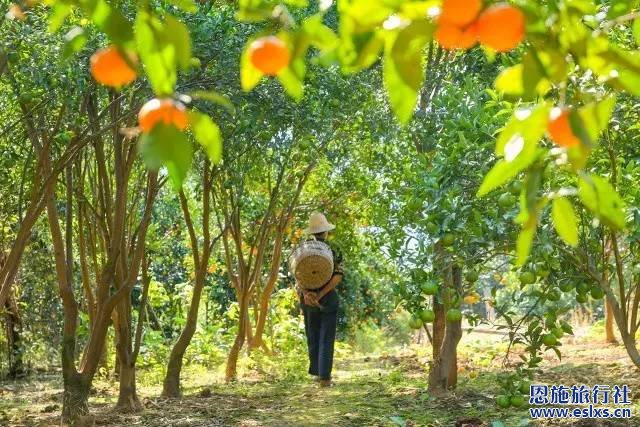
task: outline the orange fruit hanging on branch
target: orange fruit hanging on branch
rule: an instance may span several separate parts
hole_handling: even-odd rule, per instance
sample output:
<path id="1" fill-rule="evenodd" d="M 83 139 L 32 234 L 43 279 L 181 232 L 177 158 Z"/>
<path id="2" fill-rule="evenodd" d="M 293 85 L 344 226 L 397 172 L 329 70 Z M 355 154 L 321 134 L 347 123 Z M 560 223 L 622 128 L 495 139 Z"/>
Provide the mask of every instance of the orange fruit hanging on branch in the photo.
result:
<path id="1" fill-rule="evenodd" d="M 550 119 L 547 126 L 547 132 L 550 138 L 558 145 L 562 147 L 569 148 L 580 144 L 580 140 L 575 135 L 571 127 L 569 119 L 570 115 L 570 111 L 559 107 L 555 107 L 551 110 Z"/>
<path id="2" fill-rule="evenodd" d="M 252 42 L 249 47 L 249 55 L 252 65 L 266 75 L 274 76 L 289 65 L 291 55 L 288 47 L 285 42 L 275 36 L 266 36 L 258 39 Z"/>
<path id="3" fill-rule="evenodd" d="M 448 23 L 446 22 L 439 23 L 435 33 L 436 40 L 442 48 L 451 50 L 452 49 L 468 49 L 474 46 L 478 42 L 477 26 L 474 22 L 464 29 Z"/>
<path id="4" fill-rule="evenodd" d="M 92 55 L 90 59 L 90 71 L 94 79 L 99 83 L 104 85 L 118 88 L 128 84 L 135 80 L 137 76 L 136 70 L 132 67 L 137 63 L 137 59 L 134 54 L 128 53 L 128 62 L 123 56 L 120 50 L 115 46 L 112 45 L 99 50 Z"/>
<path id="5" fill-rule="evenodd" d="M 503 3 L 491 6 L 484 10 L 479 16 L 477 21 L 478 29 L 478 36 L 480 43 L 498 52 L 506 52 L 518 46 L 524 38 L 525 32 L 525 18 L 523 13 L 516 7 Z"/>
<path id="6" fill-rule="evenodd" d="M 175 126 L 178 130 L 184 130 L 188 124 L 188 119 L 185 106 L 180 102 L 169 98 L 162 99 L 154 98 L 146 103 L 140 110 L 138 114 L 139 125 L 142 131 L 146 133 L 151 132 L 158 123 Z"/>
<path id="7" fill-rule="evenodd" d="M 482 7 L 482 0 L 444 0 L 442 4 L 441 11 L 439 18 L 439 23 L 447 23 L 459 27 L 464 27 L 472 23 L 476 18 Z"/>

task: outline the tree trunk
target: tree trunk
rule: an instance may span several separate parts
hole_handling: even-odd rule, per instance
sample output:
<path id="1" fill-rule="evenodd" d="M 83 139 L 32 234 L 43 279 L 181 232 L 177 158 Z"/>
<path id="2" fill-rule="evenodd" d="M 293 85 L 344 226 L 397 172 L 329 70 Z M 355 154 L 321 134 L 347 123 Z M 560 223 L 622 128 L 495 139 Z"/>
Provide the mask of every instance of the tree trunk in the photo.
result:
<path id="1" fill-rule="evenodd" d="M 137 394 L 136 387 L 136 373 L 135 364 L 128 360 L 127 363 L 121 362 L 120 366 L 119 385 L 119 395 L 116 407 L 118 409 L 125 412 L 137 412 L 143 409 Z"/>
<path id="2" fill-rule="evenodd" d="M 226 376 L 225 374 L 226 383 L 236 379 L 237 375 L 237 363 L 240 352 L 244 344 L 246 333 L 246 323 L 247 325 L 246 317 L 248 316 L 246 291 L 243 290 L 241 297 L 239 299 L 239 305 L 240 317 L 238 323 L 238 329 L 234 343 L 229 352 L 226 368 Z"/>
<path id="3" fill-rule="evenodd" d="M 9 360 L 8 379 L 16 379 L 24 376 L 25 373 L 23 361 L 23 349 L 21 341 L 21 336 L 20 332 L 21 328 L 21 323 L 16 302 L 14 298 L 10 296 L 5 305 L 6 311 L 5 319 L 6 335 L 9 353 Z"/>
<path id="4" fill-rule="evenodd" d="M 445 314 L 444 305 L 438 302 L 437 301 L 437 297 L 433 295 L 433 310 L 435 314 L 435 318 L 433 324 L 432 349 L 432 356 L 434 361 L 439 358 L 440 350 L 445 334 Z"/>
<path id="5" fill-rule="evenodd" d="M 171 352 L 163 385 L 162 397 L 180 397 L 181 393 L 180 386 L 180 377 L 183 360 L 184 355 L 196 330 L 199 306 L 205 281 L 206 264 L 197 275 L 190 307 L 185 326 L 174 346 Z"/>
<path id="6" fill-rule="evenodd" d="M 125 412 L 136 412 L 142 409 L 136 390 L 135 362 L 133 359 L 133 351 L 131 333 L 131 299 L 127 296 L 120 301 L 117 310 L 117 316 L 114 317 L 114 324 L 117 338 L 116 347 L 116 359 L 119 363 L 119 396 L 116 408 Z"/>
<path id="7" fill-rule="evenodd" d="M 63 423 L 74 425 L 79 418 L 89 413 L 88 401 L 90 389 L 90 381 L 84 376 L 74 371 L 75 372 L 63 372 L 63 381 L 64 387 L 62 417 Z"/>
<path id="8" fill-rule="evenodd" d="M 607 296 L 605 299 L 605 339 L 607 343 L 618 343 L 614 333 L 614 319 L 613 310 L 610 302 Z"/>
<path id="9" fill-rule="evenodd" d="M 284 227 L 288 221 L 278 229 L 272 257 L 271 258 L 271 267 L 269 276 L 266 285 L 259 298 L 258 313 L 256 320 L 256 324 L 255 333 L 249 343 L 249 350 L 257 348 L 261 348 L 269 354 L 269 350 L 263 340 L 263 335 L 267 317 L 271 297 L 277 283 L 280 266 L 284 233 Z"/>
<path id="10" fill-rule="evenodd" d="M 461 321 L 446 322 L 445 334 L 440 348 L 438 357 L 434 360 L 430 370 L 428 379 L 430 392 L 440 394 L 452 389 L 456 387 L 457 381 L 457 346 L 462 336 Z M 453 266 L 450 279 L 446 278 L 445 283 L 451 284 L 454 289 L 460 294 L 462 286 L 462 276 L 460 267 Z M 446 276 L 449 275 L 447 271 Z"/>

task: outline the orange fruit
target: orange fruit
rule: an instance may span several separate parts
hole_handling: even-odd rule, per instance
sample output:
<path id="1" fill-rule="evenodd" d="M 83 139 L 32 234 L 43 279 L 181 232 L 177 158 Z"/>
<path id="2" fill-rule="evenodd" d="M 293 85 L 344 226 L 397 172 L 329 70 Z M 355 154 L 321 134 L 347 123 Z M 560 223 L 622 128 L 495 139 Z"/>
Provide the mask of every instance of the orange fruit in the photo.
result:
<path id="1" fill-rule="evenodd" d="M 254 66 L 264 74 L 272 76 L 276 75 L 289 64 L 291 57 L 289 49 L 282 40 L 275 36 L 268 36 L 255 40 L 249 47 L 249 54 L 251 62 Z"/>
<path id="2" fill-rule="evenodd" d="M 134 54 L 129 54 L 129 63 L 124 59 L 119 49 L 112 45 L 99 50 L 92 55 L 90 59 L 90 71 L 94 79 L 99 83 L 107 86 L 120 87 L 130 83 L 136 79 L 137 74 L 130 64 L 135 64 L 137 60 Z"/>
<path id="3" fill-rule="evenodd" d="M 482 7 L 482 0 L 444 0 L 442 4 L 441 11 L 439 18 L 440 22 L 446 22 L 462 28 L 474 21 Z"/>
<path id="4" fill-rule="evenodd" d="M 550 138 L 559 146 L 569 148 L 580 144 L 580 140 L 574 134 L 569 121 L 570 111 L 556 107 L 552 109 L 547 127 L 547 132 Z"/>
<path id="5" fill-rule="evenodd" d="M 446 49 L 468 49 L 472 47 L 476 44 L 478 39 L 477 34 L 477 26 L 474 22 L 465 29 L 460 28 L 446 22 L 440 22 L 435 33 L 435 37 L 440 46 Z"/>
<path id="6" fill-rule="evenodd" d="M 185 107 L 181 102 L 170 99 L 162 99 L 154 98 L 146 103 L 139 111 L 138 116 L 139 126 L 143 132 L 149 132 L 159 123 L 163 123 L 167 125 L 172 125 L 183 131 L 188 126 L 188 120 Z"/>
<path id="7" fill-rule="evenodd" d="M 484 10 L 477 19 L 478 29 L 478 36 L 480 43 L 498 52 L 505 52 L 517 47 L 524 38 L 525 32 L 525 18 L 523 13 L 516 7 L 505 4 L 497 4 Z"/>

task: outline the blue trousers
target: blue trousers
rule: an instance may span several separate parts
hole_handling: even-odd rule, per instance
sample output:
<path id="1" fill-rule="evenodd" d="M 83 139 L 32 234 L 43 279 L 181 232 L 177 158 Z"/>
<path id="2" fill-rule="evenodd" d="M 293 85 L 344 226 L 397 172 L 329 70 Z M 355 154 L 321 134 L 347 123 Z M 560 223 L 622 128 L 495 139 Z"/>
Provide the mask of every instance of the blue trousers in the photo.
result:
<path id="1" fill-rule="evenodd" d="M 336 291 L 331 291 L 320 300 L 321 308 L 302 304 L 308 349 L 309 363 L 309 374 L 318 376 L 322 379 L 330 379 L 332 370 L 334 350 L 334 344 L 336 335 L 337 315 L 339 303 L 338 297 Z"/>

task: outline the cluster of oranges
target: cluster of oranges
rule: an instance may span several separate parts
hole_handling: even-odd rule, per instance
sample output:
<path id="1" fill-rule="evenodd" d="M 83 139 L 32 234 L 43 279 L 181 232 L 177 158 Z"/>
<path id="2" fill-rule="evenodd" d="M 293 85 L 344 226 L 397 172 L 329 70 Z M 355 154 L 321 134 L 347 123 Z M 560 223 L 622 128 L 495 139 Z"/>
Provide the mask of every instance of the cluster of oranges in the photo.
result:
<path id="1" fill-rule="evenodd" d="M 90 71 L 93 77 L 98 83 L 115 88 L 120 88 L 133 82 L 137 77 L 136 67 L 138 62 L 137 58 L 132 52 L 125 52 L 115 46 L 111 45 L 99 50 L 93 54 L 90 60 Z M 138 115 L 139 125 L 142 132 L 148 133 L 159 123 L 173 126 L 180 130 L 184 130 L 188 124 L 188 119 L 185 106 L 180 102 L 170 98 L 154 98 L 146 103 L 140 110 Z"/>
<path id="2" fill-rule="evenodd" d="M 137 78 L 137 70 L 138 59 L 133 53 L 124 51 L 116 46 L 111 45 L 97 51 L 90 59 L 90 71 L 93 77 L 98 83 L 118 89 L 131 83 Z M 154 98 L 146 103 L 140 110 L 138 116 L 139 126 L 142 132 L 148 133 L 159 123 L 173 126 L 180 130 L 184 130 L 188 124 L 188 118 L 184 104 L 171 98 Z M 264 74 L 270 76 L 275 76 L 288 66 L 291 58 L 290 50 L 285 42 L 276 36 L 267 36 L 255 40 L 249 47 L 250 63 Z"/>
<path id="3" fill-rule="evenodd" d="M 503 3 L 496 4 L 483 9 L 482 0 L 443 0 L 441 12 L 438 19 L 435 37 L 439 44 L 446 49 L 468 49 L 479 43 L 498 52 L 506 52 L 518 46 L 524 38 L 525 32 L 525 18 L 523 13 L 516 7 Z"/>
<path id="4" fill-rule="evenodd" d="M 291 54 L 287 45 L 283 40 L 275 36 L 265 36 L 254 41 L 250 44 L 248 52 L 250 60 L 253 66 L 259 70 L 264 74 L 270 76 L 274 76 L 284 69 L 288 66 L 291 58 Z"/>

